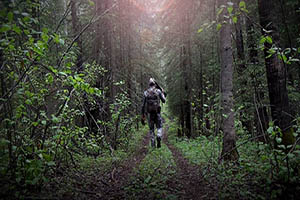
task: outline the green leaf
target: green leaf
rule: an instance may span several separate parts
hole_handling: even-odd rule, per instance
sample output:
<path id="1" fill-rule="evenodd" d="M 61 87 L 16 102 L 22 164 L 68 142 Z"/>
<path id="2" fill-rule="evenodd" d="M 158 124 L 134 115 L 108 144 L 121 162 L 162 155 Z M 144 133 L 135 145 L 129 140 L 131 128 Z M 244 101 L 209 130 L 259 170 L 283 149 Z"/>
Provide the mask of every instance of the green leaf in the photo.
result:
<path id="1" fill-rule="evenodd" d="M 6 10 L 4 9 L 0 9 L 0 17 L 3 17 L 3 19 L 6 15 Z"/>
<path id="2" fill-rule="evenodd" d="M 282 141 L 282 138 L 278 137 L 276 137 L 276 141 L 279 145 Z"/>
<path id="3" fill-rule="evenodd" d="M 46 165 L 51 166 L 55 166 L 56 165 L 54 161 L 51 161 L 46 163 L 48 164 Z"/>
<path id="4" fill-rule="evenodd" d="M 66 42 L 62 39 L 59 39 L 59 43 L 62 45 L 66 44 L 64 43 Z"/>
<path id="5" fill-rule="evenodd" d="M 225 118 L 228 118 L 228 115 L 224 114 L 221 115 Z"/>
<path id="6" fill-rule="evenodd" d="M 270 44 L 274 43 L 273 42 L 272 38 L 270 36 L 266 36 L 265 38 L 267 43 L 268 42 Z"/>
<path id="7" fill-rule="evenodd" d="M 58 72 L 58 74 L 63 76 L 67 76 L 66 72 Z"/>
<path id="8" fill-rule="evenodd" d="M 53 74 L 48 73 L 47 75 L 47 79 L 46 82 L 50 84 L 52 83 L 54 79 L 52 75 Z"/>
<path id="9" fill-rule="evenodd" d="M 271 54 L 271 56 L 276 53 L 276 50 L 274 48 L 270 48 L 268 51 L 269 54 Z"/>
<path id="10" fill-rule="evenodd" d="M 24 102 L 28 105 L 32 105 L 32 101 L 29 99 L 28 99 Z"/>
<path id="11" fill-rule="evenodd" d="M 23 19 L 24 22 L 26 23 L 30 22 L 30 20 L 31 18 L 27 16 L 26 15 Z M 23 25 L 24 25 L 24 24 L 23 23 Z"/>
<path id="12" fill-rule="evenodd" d="M 222 26 L 219 22 L 217 25 L 217 30 L 218 32 L 221 28 Z"/>
<path id="13" fill-rule="evenodd" d="M 17 33 L 19 35 L 20 35 L 22 31 L 21 31 L 20 27 L 19 27 L 14 24 L 13 27 L 13 31 Z"/>
<path id="14" fill-rule="evenodd" d="M 54 42 L 58 44 L 59 42 L 59 38 L 60 40 L 59 35 L 55 34 L 53 35 L 55 36 L 52 36 L 54 40 Z"/>
<path id="15" fill-rule="evenodd" d="M 88 2 L 90 6 L 94 6 L 95 4 L 93 1 L 89 0 Z"/>
<path id="16" fill-rule="evenodd" d="M 46 34 L 48 34 L 49 30 L 46 28 L 42 28 L 42 32 Z"/>
<path id="17" fill-rule="evenodd" d="M 43 41 L 47 43 L 49 39 L 49 36 L 47 34 L 43 33 L 42 32 L 41 38 L 42 36 Z"/>
<path id="18" fill-rule="evenodd" d="M 92 87 L 89 88 L 89 93 L 92 94 L 94 94 L 95 93 L 95 89 Z"/>
<path id="19" fill-rule="evenodd" d="M 262 36 L 260 40 L 260 44 L 264 44 L 266 41 L 266 37 Z"/>
<path id="20" fill-rule="evenodd" d="M 238 20 L 238 19 L 235 15 L 233 18 L 233 23 L 236 24 Z"/>
<path id="21" fill-rule="evenodd" d="M 12 22 L 13 20 L 13 14 L 14 13 L 10 12 L 7 14 L 7 18 L 9 22 Z"/>
<path id="22" fill-rule="evenodd" d="M 203 28 L 200 28 L 198 31 L 198 33 L 201 33 L 203 30 Z"/>
<path id="23" fill-rule="evenodd" d="M 273 127 L 269 127 L 267 130 L 268 133 L 271 134 L 273 133 L 274 128 Z"/>
<path id="24" fill-rule="evenodd" d="M 290 158 L 291 159 L 295 157 L 296 156 L 292 153 L 288 153 L 287 155 L 289 159 Z"/>
<path id="25" fill-rule="evenodd" d="M 23 17 L 28 17 L 30 15 L 28 13 L 24 12 L 22 12 L 21 15 L 25 16 Z"/>
<path id="26" fill-rule="evenodd" d="M 233 11 L 233 7 L 231 6 L 227 8 L 229 14 L 231 15 Z"/>
<path id="27" fill-rule="evenodd" d="M 5 24 L 0 28 L 0 32 L 6 32 L 10 30 L 11 28 L 9 25 Z"/>
<path id="28" fill-rule="evenodd" d="M 218 16 L 223 12 L 224 8 L 225 7 L 222 7 L 218 10 L 217 15 Z"/>
<path id="29" fill-rule="evenodd" d="M 278 56 L 280 57 L 279 58 L 284 61 L 285 64 L 287 62 L 287 58 L 286 55 L 282 54 Z"/>
<path id="30" fill-rule="evenodd" d="M 60 119 L 54 115 L 52 115 L 52 121 L 55 123 L 59 123 L 60 121 Z"/>
<path id="31" fill-rule="evenodd" d="M 38 127 L 38 122 L 32 122 L 32 125 L 36 127 L 37 125 Z"/>
<path id="32" fill-rule="evenodd" d="M 144 183 L 148 184 L 150 182 L 151 178 L 151 176 L 149 176 L 145 179 Z"/>
<path id="33" fill-rule="evenodd" d="M 246 4 L 245 1 L 241 1 L 239 4 L 239 7 L 242 8 L 246 8 Z"/>

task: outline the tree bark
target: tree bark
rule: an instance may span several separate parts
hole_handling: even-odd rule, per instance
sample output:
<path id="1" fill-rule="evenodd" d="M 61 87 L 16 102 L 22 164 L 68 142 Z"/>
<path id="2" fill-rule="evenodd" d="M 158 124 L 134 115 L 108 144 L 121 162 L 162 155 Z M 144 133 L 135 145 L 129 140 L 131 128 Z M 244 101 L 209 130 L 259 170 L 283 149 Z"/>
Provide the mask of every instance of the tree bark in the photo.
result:
<path id="1" fill-rule="evenodd" d="M 80 26 L 79 19 L 77 15 L 77 7 L 76 2 L 75 0 L 71 0 L 71 9 L 72 25 L 74 37 L 78 34 L 80 30 Z M 82 66 L 83 62 L 83 58 L 82 41 L 80 36 L 77 41 L 77 44 L 79 49 L 79 53 L 77 55 L 77 59 L 76 63 L 77 69 L 76 69 L 78 72 L 83 70 Z"/>
<path id="2" fill-rule="evenodd" d="M 233 98 L 233 92 L 232 94 L 233 86 L 233 53 L 231 37 L 231 26 L 224 16 L 227 14 L 223 10 L 222 17 L 222 21 L 227 21 L 227 23 L 223 23 L 222 27 L 220 31 L 220 41 L 221 75 L 221 106 L 223 110 L 222 130 L 224 135 L 223 140 L 223 146 L 221 156 L 224 160 L 230 160 L 234 161 L 238 159 L 239 156 L 236 147 L 236 136 L 234 124 Z M 221 0 L 219 5 L 226 5 L 227 0 Z"/>
<path id="3" fill-rule="evenodd" d="M 283 133 L 283 143 L 288 145 L 293 143 L 294 139 L 290 131 L 292 123 L 292 118 L 290 112 L 288 94 L 286 86 L 286 70 L 282 61 L 278 57 L 276 53 L 271 56 L 269 56 L 268 50 L 273 46 L 266 42 L 264 51 L 265 57 L 265 62 L 267 75 L 267 79 L 269 92 L 269 96 L 271 108 L 271 115 L 275 125 L 279 127 Z M 278 22 L 277 15 L 280 9 L 280 5 L 276 4 L 271 0 L 258 0 L 259 6 L 260 23 L 262 27 L 266 30 L 271 30 L 270 35 L 272 37 L 273 43 L 276 47 L 280 47 L 280 43 L 279 26 Z"/>

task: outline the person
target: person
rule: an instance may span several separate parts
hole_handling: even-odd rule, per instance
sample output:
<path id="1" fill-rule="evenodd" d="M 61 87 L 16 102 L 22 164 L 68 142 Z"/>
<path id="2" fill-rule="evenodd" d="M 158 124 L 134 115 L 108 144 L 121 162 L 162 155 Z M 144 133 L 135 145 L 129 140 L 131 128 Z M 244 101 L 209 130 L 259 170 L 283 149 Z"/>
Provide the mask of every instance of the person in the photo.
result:
<path id="1" fill-rule="evenodd" d="M 155 147 L 155 130 L 154 126 L 156 126 L 157 130 L 157 148 L 161 148 L 161 141 L 163 132 L 162 130 L 162 126 L 161 109 L 160 102 L 161 100 L 164 104 L 166 100 L 165 93 L 157 84 L 153 78 L 150 78 L 149 83 L 149 87 L 148 89 L 144 91 L 142 110 L 142 123 L 145 123 L 145 120 L 147 116 L 148 124 L 150 129 L 151 145 L 153 147 Z"/>

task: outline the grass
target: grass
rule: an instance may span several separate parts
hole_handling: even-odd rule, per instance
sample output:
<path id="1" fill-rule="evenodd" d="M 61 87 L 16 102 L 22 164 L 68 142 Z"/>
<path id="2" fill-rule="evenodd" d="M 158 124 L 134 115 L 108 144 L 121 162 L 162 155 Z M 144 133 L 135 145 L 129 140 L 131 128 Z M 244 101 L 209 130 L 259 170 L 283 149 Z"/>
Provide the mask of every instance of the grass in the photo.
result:
<path id="1" fill-rule="evenodd" d="M 51 195 L 53 195 L 59 198 L 67 194 L 75 198 L 81 198 L 76 195 L 83 195 L 79 192 L 75 192 L 78 190 L 78 185 L 80 185 L 80 188 L 86 188 L 87 192 L 99 179 L 105 182 L 107 178 L 106 174 L 108 174 L 112 171 L 114 167 L 118 165 L 133 154 L 141 144 L 144 137 L 148 132 L 147 127 L 142 127 L 139 131 L 135 130 L 132 134 L 130 140 L 128 137 L 128 144 L 126 148 L 120 148 L 112 153 L 108 150 L 104 151 L 101 155 L 95 158 L 90 156 L 82 155 L 74 155 L 75 165 L 68 166 L 63 166 L 63 170 L 61 175 L 49 174 L 52 178 L 45 185 L 48 188 L 56 187 L 56 193 Z M 45 196 L 49 196 L 49 194 L 42 194 Z M 50 190 L 50 192 L 54 189 Z"/>
<path id="2" fill-rule="evenodd" d="M 173 157 L 171 152 L 166 145 L 162 144 L 162 147 L 158 149 L 154 149 L 149 146 L 149 153 L 137 168 L 134 169 L 135 173 L 134 172 L 135 176 L 131 177 L 131 184 L 126 188 L 128 199 L 139 199 L 144 196 L 150 199 L 176 199 L 176 195 L 169 195 L 170 191 L 168 190 L 167 181 L 170 178 L 176 173 L 176 165 Z"/>
<path id="3" fill-rule="evenodd" d="M 244 133 L 240 135 L 237 144 L 240 157 L 239 164 L 234 164 L 226 162 L 219 162 L 219 157 L 221 149 L 222 140 L 222 136 L 212 137 L 200 136 L 194 139 L 177 138 L 177 125 L 173 122 L 168 122 L 169 126 L 169 139 L 170 143 L 180 150 L 184 157 L 188 159 L 190 163 L 198 165 L 201 169 L 204 176 L 204 180 L 218 193 L 218 198 L 223 199 L 276 199 L 286 197 L 293 200 L 296 196 L 295 194 L 300 191 L 299 183 L 299 175 L 294 174 L 298 176 L 293 183 L 299 186 L 292 186 L 295 190 L 289 189 L 290 184 L 282 183 L 287 178 L 287 168 L 284 162 L 279 163 L 280 167 L 276 169 L 276 162 L 274 158 L 274 151 L 270 150 L 269 145 L 250 140 L 248 135 Z M 283 156 L 276 156 L 281 159 Z"/>

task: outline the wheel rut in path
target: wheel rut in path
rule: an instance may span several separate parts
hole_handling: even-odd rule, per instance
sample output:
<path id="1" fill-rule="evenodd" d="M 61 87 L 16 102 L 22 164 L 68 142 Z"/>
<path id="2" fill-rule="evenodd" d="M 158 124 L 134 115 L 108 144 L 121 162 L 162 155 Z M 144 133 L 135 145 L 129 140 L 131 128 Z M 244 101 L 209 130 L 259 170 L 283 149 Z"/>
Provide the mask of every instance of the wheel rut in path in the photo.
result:
<path id="1" fill-rule="evenodd" d="M 175 161 L 177 168 L 176 175 L 170 180 L 168 182 L 169 187 L 174 188 L 178 191 L 178 199 L 186 199 L 193 200 L 206 199 L 210 199 L 208 195 L 208 193 L 209 193 L 202 177 L 201 172 L 198 166 L 189 163 L 189 161 L 185 158 L 184 157 L 180 151 L 176 149 L 173 145 L 168 142 L 168 128 L 167 126 L 164 130 L 164 136 L 163 140 L 164 142 L 171 151 Z"/>
<path id="2" fill-rule="evenodd" d="M 126 198 L 125 194 L 124 187 L 125 186 L 129 184 L 129 178 L 133 176 L 135 174 L 134 173 L 133 169 L 137 167 L 146 156 L 148 152 L 148 146 L 150 139 L 150 135 L 151 134 L 147 133 L 142 142 L 142 143 L 139 148 L 134 154 L 133 156 L 123 162 L 118 166 L 115 167 L 111 173 L 109 182 L 107 185 L 102 192 L 102 198 L 105 199 L 124 199 Z"/>

